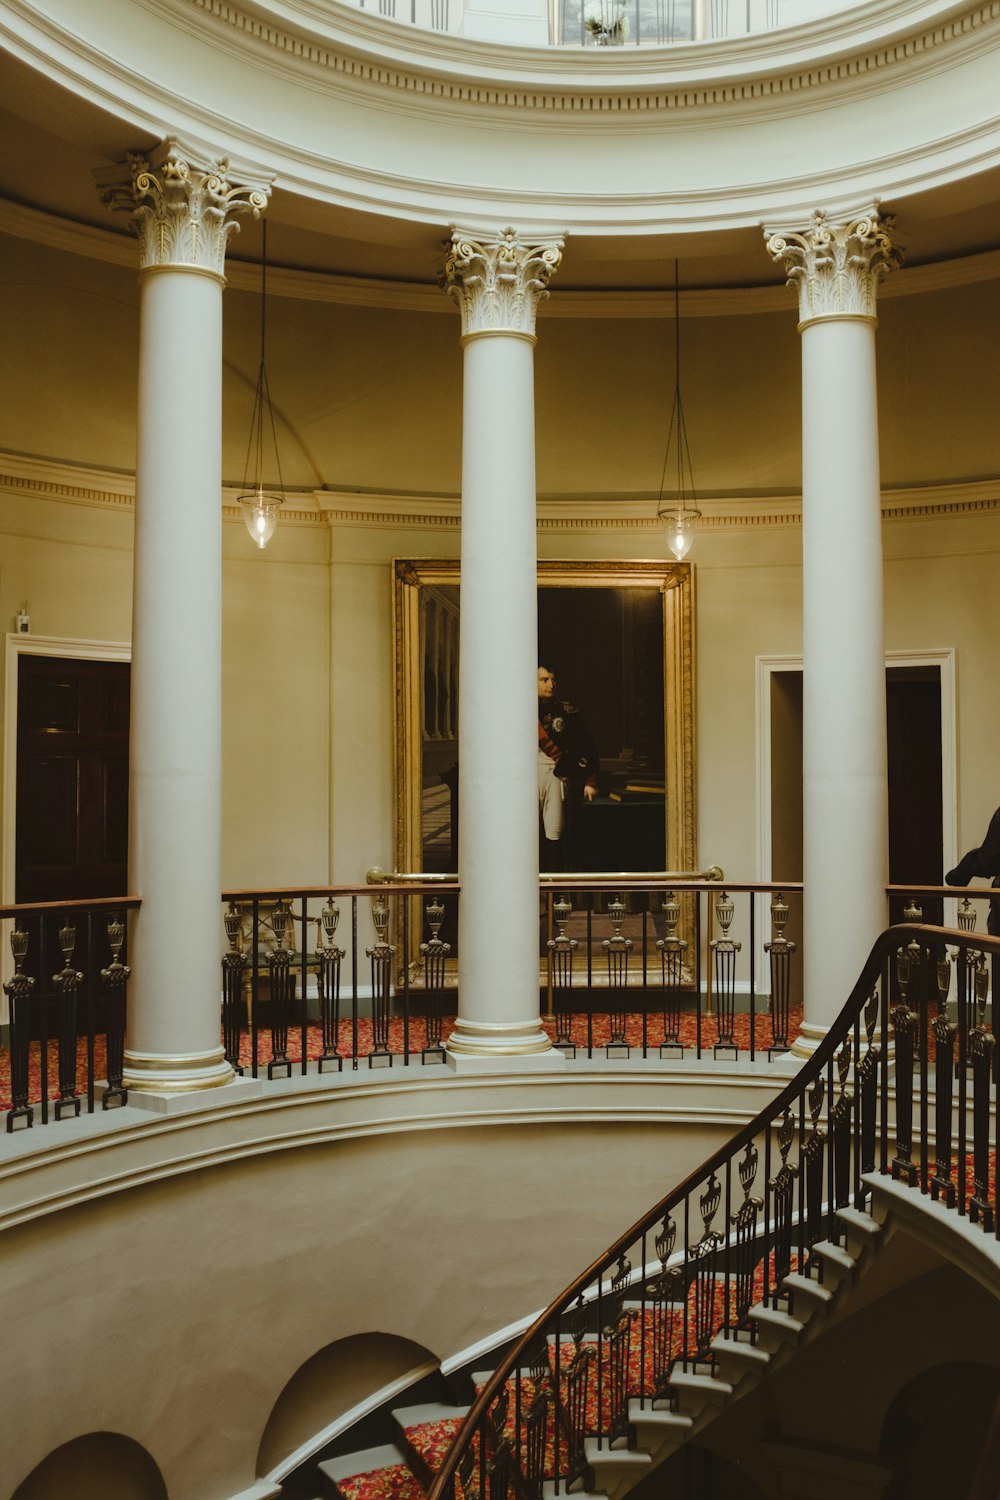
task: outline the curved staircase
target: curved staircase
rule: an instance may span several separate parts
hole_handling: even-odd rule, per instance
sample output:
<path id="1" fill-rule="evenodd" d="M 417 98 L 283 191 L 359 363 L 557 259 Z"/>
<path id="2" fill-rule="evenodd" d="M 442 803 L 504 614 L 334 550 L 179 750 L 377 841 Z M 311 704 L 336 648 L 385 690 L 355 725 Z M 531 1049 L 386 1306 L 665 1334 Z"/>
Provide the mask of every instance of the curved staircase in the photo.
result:
<path id="1" fill-rule="evenodd" d="M 553 1500 L 560 1491 L 618 1499 L 823 1331 L 834 1313 L 849 1312 L 853 1290 L 897 1225 L 919 1218 L 995 1296 L 1000 1288 L 995 1119 L 997 1058 L 987 1014 L 991 960 L 1000 959 L 1000 941 L 916 925 L 883 933 L 835 1027 L 771 1106 L 628 1232 L 554 1301 L 491 1372 L 468 1376 L 470 1405 L 433 1402 L 392 1411 L 394 1443 L 320 1462 L 315 1473 L 326 1500 Z"/>

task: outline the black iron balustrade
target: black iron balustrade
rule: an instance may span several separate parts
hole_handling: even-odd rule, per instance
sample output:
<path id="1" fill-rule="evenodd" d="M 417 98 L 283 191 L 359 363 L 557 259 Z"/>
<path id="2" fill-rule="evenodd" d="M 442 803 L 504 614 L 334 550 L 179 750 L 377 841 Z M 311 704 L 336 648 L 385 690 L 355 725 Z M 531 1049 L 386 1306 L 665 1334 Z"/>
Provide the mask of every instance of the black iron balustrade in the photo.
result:
<path id="1" fill-rule="evenodd" d="M 514 1500 L 572 1487 L 600 1488 L 594 1469 L 631 1440 L 645 1413 L 677 1411 L 687 1374 L 712 1375 L 760 1338 L 762 1330 L 817 1302 L 807 1283 L 820 1283 L 842 1250 L 851 1216 L 870 1208 L 878 1178 L 934 1200 L 1000 1239 L 996 1176 L 996 1022 L 992 975 L 1000 958 L 1000 940 L 960 930 L 905 924 L 880 936 L 844 1009 L 814 1053 L 771 1104 L 574 1280 L 521 1337 L 480 1391 L 433 1481 L 428 1500 Z"/>
<path id="2" fill-rule="evenodd" d="M 124 958 L 127 912 L 140 906 L 138 897 L 79 902 L 33 903 L 0 907 L 0 918 L 11 922 L 9 941 L 15 969 L 2 988 L 7 999 L 10 1102 L 5 1114 L 8 1133 L 47 1123 L 94 1112 L 98 1099 L 105 1110 L 128 1102 L 123 1082 L 127 983 L 131 972 Z"/>
<path id="3" fill-rule="evenodd" d="M 783 935 L 789 909 L 780 892 L 798 892 L 797 885 L 731 884 L 721 891 L 718 882 L 568 876 L 541 880 L 540 999 L 553 1044 L 568 1056 L 700 1058 L 706 1046 L 716 1054 L 788 1050 L 798 1023 L 790 961 L 797 947 Z M 458 956 L 440 932 L 454 918 L 460 890 L 455 880 L 383 875 L 372 870 L 368 886 L 226 892 L 223 919 L 227 947 L 222 956 L 222 1029 L 225 1055 L 237 1072 L 288 1078 L 315 1063 L 318 1071 L 395 1066 L 418 1056 L 424 1065 L 445 1061 L 445 1024 L 457 1009 Z M 755 907 L 761 898 L 771 900 L 770 993 L 757 994 L 757 977 L 766 972 L 757 949 Z M 729 933 L 737 915 L 750 939 L 746 945 Z M 349 934 L 338 928 L 342 903 L 349 914 Z"/>
<path id="4" fill-rule="evenodd" d="M 222 957 L 222 1024 L 226 1058 L 239 1073 L 272 1078 L 307 1074 L 312 1063 L 318 1073 L 409 1064 L 417 1056 L 424 1065 L 445 1062 L 444 1028 L 450 995 L 454 1003 L 455 966 L 448 967 L 452 947 L 439 936 L 446 912 L 441 898 L 458 898 L 457 882 L 407 880 L 367 886 L 235 891 L 223 893 L 226 949 Z M 342 906 L 349 917 L 341 930 Z"/>
<path id="5" fill-rule="evenodd" d="M 802 883 L 721 883 L 722 870 L 713 870 L 713 879 L 637 876 L 543 876 L 540 883 L 549 936 L 542 949 L 546 960 L 546 1018 L 552 1022 L 553 1043 L 570 1056 L 647 1057 L 700 1059 L 709 1047 L 715 1057 L 764 1052 L 771 1058 L 790 1049 L 801 1014 L 801 980 L 792 963 L 799 947 L 785 934 L 791 910 L 784 896 L 799 896 Z M 769 901 L 771 940 L 758 944 L 759 906 Z"/>
<path id="6" fill-rule="evenodd" d="M 695 1059 L 774 1058 L 792 1048 L 802 1016 L 801 940 L 794 921 L 802 887 L 796 882 L 725 882 L 714 879 L 643 876 L 545 876 L 540 879 L 539 985 L 543 1021 L 555 1046 L 568 1057 Z M 228 950 L 222 958 L 222 1026 L 226 1055 L 235 1068 L 276 1078 L 307 1072 L 313 1062 L 318 1072 L 445 1062 L 447 1024 L 458 1008 L 458 953 L 442 932 L 453 933 L 460 887 L 452 877 L 389 876 L 373 870 L 365 887 L 233 892 L 224 916 Z M 989 891 L 970 892 L 959 909 L 960 927 L 975 923 L 975 898 L 989 899 Z M 900 1003 L 907 961 L 903 953 L 893 972 L 893 999 Z M 869 1109 L 870 1079 L 854 1081 Z M 975 976 L 970 968 L 962 994 L 973 995 Z M 905 1017 L 900 1013 L 901 1047 L 905 1048 Z M 497 934 L 498 962 L 502 962 L 502 934 Z M 948 887 L 922 888 L 938 897 Z M 907 911 L 920 914 L 913 898 Z"/>

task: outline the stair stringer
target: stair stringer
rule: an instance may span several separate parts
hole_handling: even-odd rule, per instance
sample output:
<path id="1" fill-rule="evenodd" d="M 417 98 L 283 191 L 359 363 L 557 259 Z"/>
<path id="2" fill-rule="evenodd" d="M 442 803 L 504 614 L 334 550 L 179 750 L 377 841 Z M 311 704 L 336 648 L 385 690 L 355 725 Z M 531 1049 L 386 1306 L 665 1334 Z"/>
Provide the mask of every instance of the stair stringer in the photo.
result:
<path id="1" fill-rule="evenodd" d="M 837 1211 L 840 1231 L 837 1242 L 820 1241 L 811 1248 L 810 1263 L 819 1274 L 816 1280 L 794 1272 L 783 1283 L 784 1294 L 776 1308 L 759 1305 L 749 1311 L 754 1333 L 734 1339 L 717 1336 L 712 1345 L 714 1364 L 699 1364 L 697 1372 L 679 1372 L 670 1380 L 672 1398 L 644 1406 L 637 1397 L 629 1401 L 630 1438 L 628 1448 L 600 1446 L 598 1438 L 587 1439 L 585 1450 L 593 1479 L 587 1490 L 619 1500 L 690 1440 L 705 1430 L 724 1410 L 794 1358 L 799 1348 L 824 1333 L 834 1312 L 848 1312 L 852 1293 L 896 1228 L 892 1214 L 882 1211 L 882 1201 L 874 1202 L 875 1214 L 849 1209 Z"/>

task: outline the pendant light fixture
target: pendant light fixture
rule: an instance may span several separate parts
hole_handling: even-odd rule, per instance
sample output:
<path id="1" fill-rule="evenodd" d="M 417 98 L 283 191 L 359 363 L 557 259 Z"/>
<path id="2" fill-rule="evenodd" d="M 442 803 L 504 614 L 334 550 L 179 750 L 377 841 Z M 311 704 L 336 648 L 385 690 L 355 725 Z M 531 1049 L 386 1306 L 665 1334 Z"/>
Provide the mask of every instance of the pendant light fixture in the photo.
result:
<path id="1" fill-rule="evenodd" d="M 266 317 L 267 223 L 264 219 L 262 226 L 260 339 L 259 368 L 241 493 L 238 497 L 248 532 L 259 549 L 264 549 L 274 533 L 284 497 L 274 418 L 265 361 Z M 268 449 L 273 453 L 278 482 L 276 489 L 265 489 L 264 476 L 265 433 L 269 435 Z"/>
<path id="2" fill-rule="evenodd" d="M 675 360 L 676 382 L 660 487 L 657 517 L 665 526 L 669 548 L 678 561 L 683 560 L 690 549 L 695 526 L 700 517 L 696 499 L 681 389 L 679 285 L 679 261 L 675 259 L 674 313 L 675 317 Z M 676 494 L 666 494 L 668 471 L 676 476 Z"/>

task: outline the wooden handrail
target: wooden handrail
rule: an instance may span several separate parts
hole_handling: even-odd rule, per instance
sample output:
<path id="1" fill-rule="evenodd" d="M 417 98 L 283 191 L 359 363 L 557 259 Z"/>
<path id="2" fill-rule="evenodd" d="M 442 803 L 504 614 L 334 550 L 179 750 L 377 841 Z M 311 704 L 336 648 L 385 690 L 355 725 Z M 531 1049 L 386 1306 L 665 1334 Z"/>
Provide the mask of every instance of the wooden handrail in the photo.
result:
<path id="1" fill-rule="evenodd" d="M 890 955 L 898 952 L 907 939 L 971 948 L 1000 960 L 1000 939 L 921 924 L 899 924 L 880 934 L 841 1013 L 814 1052 L 774 1100 L 632 1226 L 551 1302 L 524 1332 L 478 1394 L 434 1477 L 427 1500 L 444 1500 L 445 1488 L 452 1484 L 461 1454 L 472 1440 L 483 1418 L 514 1371 L 518 1370 L 534 1341 L 596 1281 L 599 1286 L 602 1278 L 629 1249 L 716 1172 L 730 1162 L 793 1104 L 802 1102 L 808 1089 L 826 1072 L 865 1007 Z"/>
<path id="2" fill-rule="evenodd" d="M 43 914 L 50 911 L 91 909 L 132 910 L 140 908 L 142 898 L 133 896 L 86 898 L 49 902 L 20 903 L 0 906 L 0 919 L 15 918 L 21 915 Z"/>

